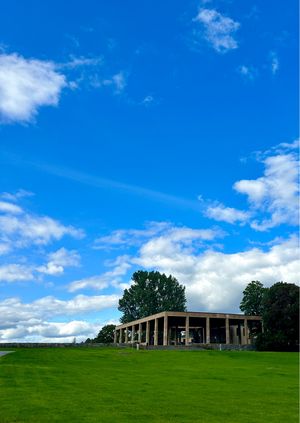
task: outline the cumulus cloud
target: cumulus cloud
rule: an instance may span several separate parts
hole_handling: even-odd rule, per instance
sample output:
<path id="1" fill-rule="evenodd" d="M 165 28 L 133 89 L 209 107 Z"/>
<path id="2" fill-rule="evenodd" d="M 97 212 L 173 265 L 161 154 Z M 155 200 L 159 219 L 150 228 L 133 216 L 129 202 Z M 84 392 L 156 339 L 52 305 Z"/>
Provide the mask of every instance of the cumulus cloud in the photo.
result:
<path id="1" fill-rule="evenodd" d="M 8 54 L 4 52 L 0 53 L 0 123 L 7 123 L 22 122 L 27 123 L 33 121 L 42 106 L 58 106 L 63 88 L 76 89 L 84 83 L 91 87 L 95 88 L 109 86 L 115 94 L 121 94 L 124 90 L 126 86 L 126 76 L 124 72 L 120 71 L 116 73 L 106 71 L 103 68 L 104 61 L 102 57 L 96 56 L 92 57 L 78 56 L 70 56 L 69 60 L 61 63 L 33 58 L 26 58 L 16 53 Z"/>
<path id="2" fill-rule="evenodd" d="M 75 266 L 79 266 L 80 262 L 80 256 L 75 250 L 68 250 L 62 247 L 55 251 L 47 254 L 44 249 L 47 245 L 60 240 L 67 235 L 77 239 L 83 238 L 84 234 L 82 230 L 71 226 L 67 226 L 56 220 L 48 216 L 33 215 L 29 211 L 25 210 L 17 203 L 21 198 L 32 194 L 21 190 L 14 194 L 6 193 L 0 195 L 0 199 L 5 197 L 6 201 L 0 200 L 0 256 L 6 256 L 6 263 L 0 266 L 0 282 L 9 284 L 15 282 L 44 281 L 44 275 L 58 276 L 62 275 L 66 267 Z M 45 264 L 45 255 L 47 261 Z"/>
<path id="3" fill-rule="evenodd" d="M 0 301 L 0 342 L 25 341 L 46 341 L 48 337 L 51 342 L 55 342 L 56 338 L 60 342 L 66 341 L 69 342 L 73 340 L 68 337 L 84 337 L 95 336 L 96 323 L 90 323 L 83 321 L 73 321 L 61 323 L 55 322 L 49 322 L 48 319 L 52 319 L 58 316 L 63 316 L 67 321 L 69 316 L 73 316 L 95 312 L 117 306 L 118 296 L 114 295 L 91 296 L 79 295 L 69 300 L 61 300 L 52 296 L 44 297 L 29 303 L 24 303 L 18 298 L 13 297 Z"/>
<path id="4" fill-rule="evenodd" d="M 203 29 L 203 36 L 206 40 L 217 52 L 221 53 L 225 53 L 238 47 L 238 43 L 235 37 L 235 33 L 240 28 L 240 24 L 232 19 L 223 15 L 214 9 L 202 8 L 194 20 L 202 25 Z"/>
<path id="5" fill-rule="evenodd" d="M 260 231 L 265 231 L 282 224 L 295 225 L 299 225 L 299 189 L 298 178 L 299 160 L 298 155 L 299 141 L 297 140 L 292 143 L 282 143 L 265 152 L 260 152 L 256 153 L 257 160 L 264 166 L 263 176 L 253 179 L 240 180 L 234 183 L 233 187 L 236 192 L 246 195 L 249 203 L 249 210 L 240 210 L 225 206 L 218 202 L 211 204 L 199 198 L 203 203 L 203 212 L 206 216 L 219 221 L 223 221 L 234 224 L 238 222 L 243 223 L 248 222 L 253 229 Z"/>
<path id="6" fill-rule="evenodd" d="M 15 53 L 12 54 L 0 54 L 0 117 L 3 122 L 29 122 L 36 116 L 40 107 L 45 106 L 56 106 L 59 102 L 62 89 L 68 85 L 65 76 L 58 72 L 53 62 L 34 59 L 27 59 Z"/>
<path id="7" fill-rule="evenodd" d="M 296 238 L 292 238 L 282 241 L 265 251 L 256 247 L 246 251 L 229 254 L 208 249 L 203 252 L 189 250 L 182 244 L 166 236 L 151 239 L 142 246 L 138 255 L 135 260 L 136 264 L 148 269 L 152 268 L 164 273 L 173 275 L 186 286 L 186 291 L 188 302 L 188 308 L 194 310 L 206 310 L 214 312 L 221 311 L 229 312 L 238 311 L 237 307 L 240 302 L 242 291 L 251 280 L 260 280 L 267 286 L 281 280 L 294 283 L 298 282 L 300 268 L 298 243 Z"/>
<path id="8" fill-rule="evenodd" d="M 80 257 L 78 253 L 74 250 L 69 251 L 63 247 L 55 252 L 48 254 L 48 261 L 46 265 L 41 266 L 37 268 L 38 271 L 49 275 L 60 275 L 64 273 L 65 267 L 78 267 L 80 263 Z"/>
<path id="9" fill-rule="evenodd" d="M 21 324 L 14 327 L 0 330 L 0 342 L 73 342 L 75 337 L 77 342 L 85 341 L 89 337 L 95 337 L 100 328 L 100 323 L 92 323 L 80 320 L 73 320 L 68 322 L 50 322 L 46 321 L 34 323 L 29 326 Z"/>
<path id="10" fill-rule="evenodd" d="M 106 288 L 109 286 L 113 286 L 117 287 L 123 283 L 121 277 L 125 275 L 131 266 L 130 260 L 129 256 L 120 256 L 114 261 L 110 265 L 113 269 L 102 274 L 89 277 L 74 281 L 70 283 L 68 288 L 70 292 L 73 292 L 84 289 L 90 289 L 101 290 Z"/>
<path id="11" fill-rule="evenodd" d="M 224 236 L 224 232 L 219 229 L 194 229 L 182 226 L 174 226 L 167 222 L 151 222 L 147 224 L 145 229 L 130 229 L 113 231 L 111 235 L 96 239 L 98 245 L 102 248 L 108 248 L 112 246 L 115 248 L 120 248 L 126 246 L 138 247 L 147 244 L 151 246 L 152 239 L 154 239 L 157 253 L 161 250 L 170 249 L 173 245 L 175 254 L 177 248 L 182 249 L 190 252 L 197 248 L 202 247 L 208 243 L 216 239 Z M 128 287 L 128 282 L 124 282 L 123 278 L 127 273 L 129 269 L 139 263 L 135 257 L 128 255 L 121 255 L 115 260 L 105 263 L 113 269 L 102 274 L 78 280 L 69 284 L 69 292 L 85 289 L 93 289 L 100 290 L 109 287 L 114 287 L 119 290 Z"/>
<path id="12" fill-rule="evenodd" d="M 2 245 L 3 251 L 9 251 L 13 248 L 20 248 L 27 247 L 31 245 L 46 245 L 55 240 L 60 240 L 63 236 L 68 235 L 75 238 L 82 238 L 84 235 L 83 231 L 72 226 L 66 226 L 51 217 L 34 215 L 25 211 L 19 206 L 11 202 L 0 201 L 0 245 Z"/>
<path id="13" fill-rule="evenodd" d="M 9 282 L 24 281 L 33 280 L 34 278 L 33 273 L 33 269 L 27 266 L 19 264 L 6 264 L 8 265 L 4 265 L 0 266 L 0 282 Z"/>
<path id="14" fill-rule="evenodd" d="M 229 207 L 227 207 L 220 203 L 215 204 L 217 205 L 212 205 L 206 208 L 205 215 L 208 217 L 218 221 L 222 221 L 233 224 L 234 223 L 239 222 L 243 223 L 249 220 L 250 214 L 249 212 L 244 211 Z"/>
<path id="15" fill-rule="evenodd" d="M 249 203 L 252 209 L 256 210 L 263 214 L 267 214 L 268 218 L 258 218 L 252 221 L 251 225 L 254 229 L 263 231 L 272 228 L 281 224 L 298 225 L 299 221 L 299 190 L 298 177 L 299 161 L 297 153 L 294 151 L 297 144 L 280 144 L 272 153 L 262 154 L 259 159 L 264 166 L 264 176 L 251 180 L 243 180 L 237 181 L 234 185 L 234 189 L 238 192 L 247 195 Z"/>
<path id="16" fill-rule="evenodd" d="M 0 212 L 15 214 L 19 214 L 22 213 L 22 209 L 18 206 L 14 204 L 2 201 L 0 201 Z"/>

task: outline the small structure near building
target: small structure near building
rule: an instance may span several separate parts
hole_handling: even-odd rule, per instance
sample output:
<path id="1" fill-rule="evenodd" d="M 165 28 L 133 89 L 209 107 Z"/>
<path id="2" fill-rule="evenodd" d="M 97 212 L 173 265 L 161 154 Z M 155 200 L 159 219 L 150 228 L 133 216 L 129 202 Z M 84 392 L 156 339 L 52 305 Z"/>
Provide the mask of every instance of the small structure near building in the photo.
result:
<path id="1" fill-rule="evenodd" d="M 260 316 L 249 316 L 238 314 L 212 313 L 198 312 L 170 312 L 166 311 L 137 320 L 116 326 L 114 342 L 120 344 L 130 344 L 137 343 L 157 346 L 207 344 L 220 344 L 249 345 L 256 334 L 262 331 L 262 322 Z"/>

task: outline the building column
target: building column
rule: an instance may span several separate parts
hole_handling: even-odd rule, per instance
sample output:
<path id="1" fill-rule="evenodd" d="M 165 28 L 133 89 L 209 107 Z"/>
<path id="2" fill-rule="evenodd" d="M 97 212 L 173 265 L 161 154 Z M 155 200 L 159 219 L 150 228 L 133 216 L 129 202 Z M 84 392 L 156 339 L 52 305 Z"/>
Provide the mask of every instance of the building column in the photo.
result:
<path id="1" fill-rule="evenodd" d="M 138 342 L 141 343 L 142 339 L 142 325 L 143 324 L 139 323 L 138 336 Z"/>
<path id="2" fill-rule="evenodd" d="M 226 317 L 225 321 L 226 327 L 226 344 L 230 344 L 230 333 L 229 318 Z"/>
<path id="3" fill-rule="evenodd" d="M 114 342 L 116 345 L 117 341 L 117 330 L 114 330 Z"/>
<path id="4" fill-rule="evenodd" d="M 164 323 L 163 340 L 163 344 L 164 346 L 168 345 L 168 317 L 166 316 L 164 316 Z"/>
<path id="5" fill-rule="evenodd" d="M 206 317 L 206 343 L 209 344 L 210 342 L 210 318 L 208 317 Z"/>
<path id="6" fill-rule="evenodd" d="M 122 335 L 122 329 L 120 329 L 119 338 L 119 344 L 123 343 L 122 342 L 122 337 L 123 333 Z"/>
<path id="7" fill-rule="evenodd" d="M 159 319 L 155 318 L 154 334 L 154 345 L 157 346 L 158 344 L 158 320 Z"/>
<path id="8" fill-rule="evenodd" d="M 134 343 L 135 341 L 135 325 L 132 325 L 132 335 L 131 342 Z"/>
<path id="9" fill-rule="evenodd" d="M 128 341 L 128 327 L 126 327 L 125 330 L 125 342 L 127 345 Z"/>
<path id="10" fill-rule="evenodd" d="M 148 320 L 146 323 L 146 345 L 149 345 L 150 337 L 150 323 Z"/>
<path id="11" fill-rule="evenodd" d="M 244 319 L 244 323 L 245 339 L 245 344 L 248 344 L 248 323 L 247 319 Z"/>
<path id="12" fill-rule="evenodd" d="M 185 345 L 189 345 L 189 316 L 186 316 L 185 334 Z"/>

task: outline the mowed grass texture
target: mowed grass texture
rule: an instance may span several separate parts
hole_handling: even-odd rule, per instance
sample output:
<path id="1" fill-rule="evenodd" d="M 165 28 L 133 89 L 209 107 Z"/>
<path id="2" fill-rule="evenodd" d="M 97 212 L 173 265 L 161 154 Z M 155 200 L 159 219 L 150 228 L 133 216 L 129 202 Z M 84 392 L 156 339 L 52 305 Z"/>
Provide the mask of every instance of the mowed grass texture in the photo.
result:
<path id="1" fill-rule="evenodd" d="M 13 353 L 0 358 L 0 423 L 25 422 L 115 422 L 148 422 L 208 422 L 252 423 L 267 422 L 298 422 L 298 355 L 293 353 L 230 352 L 210 351 L 137 351 L 129 349 L 95 348 L 56 348 L 51 349 L 18 349 Z"/>

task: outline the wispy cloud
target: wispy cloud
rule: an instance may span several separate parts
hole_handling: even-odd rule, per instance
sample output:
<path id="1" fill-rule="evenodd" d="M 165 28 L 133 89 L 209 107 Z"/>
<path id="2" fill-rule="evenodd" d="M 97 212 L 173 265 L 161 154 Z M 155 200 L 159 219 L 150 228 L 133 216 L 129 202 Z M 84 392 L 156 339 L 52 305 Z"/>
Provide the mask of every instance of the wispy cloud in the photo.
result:
<path id="1" fill-rule="evenodd" d="M 6 156 L 6 160 L 10 160 L 12 164 L 16 164 L 25 166 L 29 166 L 33 169 L 34 168 L 39 171 L 45 172 L 52 175 L 97 188 L 108 188 L 130 193 L 128 194 L 139 196 L 154 201 L 170 204 L 173 206 L 199 211 L 200 209 L 199 202 L 196 200 L 191 200 L 162 192 L 142 187 L 137 185 L 129 184 L 123 182 L 96 176 L 65 167 L 60 167 L 39 162 L 35 162 L 27 160 L 22 160 L 14 156 L 7 154 Z"/>
<path id="2" fill-rule="evenodd" d="M 73 69 L 81 67 L 85 67 L 98 66 L 103 64 L 103 58 L 100 56 L 86 57 L 88 56 L 77 56 L 71 55 L 69 61 L 58 64 L 57 65 L 58 68 L 65 69 Z"/>
<path id="3" fill-rule="evenodd" d="M 146 239 L 153 236 L 163 232 L 170 227 L 170 223 L 166 222 L 148 222 L 143 229 L 123 229 L 115 230 L 108 235 L 102 236 L 96 239 L 94 245 L 93 249 L 106 249 L 123 248 L 127 248 L 133 246 L 138 246 Z"/>
<path id="4" fill-rule="evenodd" d="M 4 192 L 0 194 L 0 198 L 4 199 L 9 201 L 16 202 L 21 199 L 25 197 L 30 197 L 34 196 L 34 193 L 31 192 L 23 189 L 20 189 L 15 192 L 16 193 Z"/>
<path id="5" fill-rule="evenodd" d="M 201 8 L 199 12 L 194 21 L 201 24 L 203 29 L 202 35 L 207 42 L 219 53 L 225 53 L 238 47 L 238 43 L 235 38 L 235 34 L 241 24 L 228 17 L 223 15 L 216 10 L 215 9 Z"/>
<path id="6" fill-rule="evenodd" d="M 124 91 L 125 88 L 127 83 L 126 81 L 126 77 L 124 72 L 119 72 L 108 79 L 104 79 L 100 82 L 100 86 L 109 86 L 113 87 L 115 93 L 118 94 L 119 94 Z"/>
<path id="7" fill-rule="evenodd" d="M 257 74 L 257 69 L 256 69 L 252 66 L 251 66 L 242 65 L 237 68 L 237 72 L 241 75 L 246 79 L 250 80 L 254 80 L 256 78 Z"/>
<path id="8" fill-rule="evenodd" d="M 279 61 L 277 53 L 273 51 L 271 51 L 269 55 L 270 59 L 270 66 L 272 74 L 274 75 L 278 72 L 279 68 Z"/>

